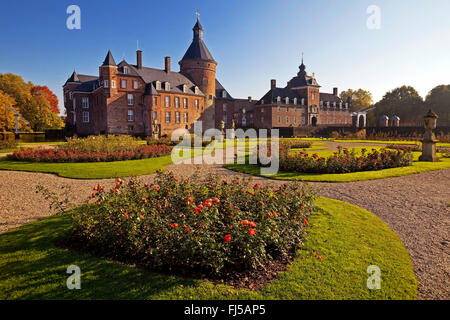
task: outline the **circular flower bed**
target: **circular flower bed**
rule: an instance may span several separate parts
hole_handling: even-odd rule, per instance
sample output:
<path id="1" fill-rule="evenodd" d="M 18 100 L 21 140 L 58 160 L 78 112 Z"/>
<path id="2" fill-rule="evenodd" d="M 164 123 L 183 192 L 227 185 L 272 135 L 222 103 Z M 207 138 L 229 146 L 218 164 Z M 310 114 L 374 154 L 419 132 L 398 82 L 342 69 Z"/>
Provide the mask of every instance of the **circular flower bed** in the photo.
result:
<path id="1" fill-rule="evenodd" d="M 295 249 L 302 245 L 304 229 L 308 222 L 308 217 L 314 208 L 313 202 L 315 197 L 306 186 L 300 183 L 295 183 L 274 189 L 237 178 L 229 181 L 211 177 L 203 181 L 193 178 L 179 180 L 170 173 L 166 174 L 159 172 L 155 184 L 143 185 L 134 179 L 126 183 L 119 179 L 114 188 L 107 190 L 101 185 L 96 186 L 92 195 L 93 202 L 73 214 L 73 232 L 67 242 L 90 251 L 113 257 L 121 261 L 130 261 L 161 270 L 172 270 L 182 273 L 195 273 L 215 275 L 252 270 L 263 267 L 272 261 L 286 260 L 295 254 Z"/>

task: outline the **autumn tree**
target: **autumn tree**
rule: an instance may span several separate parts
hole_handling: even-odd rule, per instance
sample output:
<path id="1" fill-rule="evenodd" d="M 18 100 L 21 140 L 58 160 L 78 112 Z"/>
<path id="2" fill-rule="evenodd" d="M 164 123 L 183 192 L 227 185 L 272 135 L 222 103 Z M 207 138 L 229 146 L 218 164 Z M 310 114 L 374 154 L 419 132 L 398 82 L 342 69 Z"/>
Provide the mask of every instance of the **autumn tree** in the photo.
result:
<path id="1" fill-rule="evenodd" d="M 26 83 L 21 76 L 10 74 L 0 74 L 0 90 L 15 100 L 14 108 L 30 123 L 33 130 L 55 129 L 63 127 L 63 123 L 58 114 L 53 111 L 51 103 L 48 99 L 44 89 L 36 89 L 33 95 L 32 91 L 35 86 L 30 82 Z"/>
<path id="2" fill-rule="evenodd" d="M 341 92 L 340 97 L 344 102 L 350 97 L 352 101 L 352 110 L 359 110 L 373 105 L 373 99 L 372 94 L 368 91 L 360 88 L 356 90 L 350 89 Z M 367 119 L 368 125 L 375 125 L 375 115 L 373 111 L 369 111 L 367 114 Z"/>
<path id="3" fill-rule="evenodd" d="M 425 105 L 426 109 L 431 109 L 439 116 L 438 121 L 438 125 L 450 125 L 450 85 L 439 85 L 432 89 L 428 94 L 425 101 Z"/>
<path id="4" fill-rule="evenodd" d="M 352 106 L 353 110 L 359 110 L 363 108 L 371 106 L 373 102 L 372 94 L 368 91 L 360 88 L 356 90 L 350 89 L 341 92 L 340 97 L 343 101 L 348 101 L 346 100 L 350 97 L 352 100 Z"/>
<path id="5" fill-rule="evenodd" d="M 39 86 L 35 86 L 31 89 L 31 93 L 33 96 L 42 95 L 49 101 L 51 111 L 57 114 L 59 114 L 58 101 L 56 94 L 55 94 L 46 86 L 41 86 L 37 85 Z"/>
<path id="6" fill-rule="evenodd" d="M 418 125 L 422 120 L 426 108 L 422 98 L 414 88 L 410 86 L 402 86 L 386 93 L 380 101 L 375 104 L 375 113 L 377 120 L 380 116 L 385 115 L 391 117 L 395 115 L 399 116 L 402 124 Z"/>

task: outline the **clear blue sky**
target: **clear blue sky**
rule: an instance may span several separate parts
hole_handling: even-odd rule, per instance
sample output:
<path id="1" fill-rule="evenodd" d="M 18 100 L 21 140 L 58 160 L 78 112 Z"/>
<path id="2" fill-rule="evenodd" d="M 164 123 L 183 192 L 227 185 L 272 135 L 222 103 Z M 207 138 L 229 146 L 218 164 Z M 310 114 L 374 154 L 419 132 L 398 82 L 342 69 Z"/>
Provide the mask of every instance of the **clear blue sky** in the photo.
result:
<path id="1" fill-rule="evenodd" d="M 178 70 L 178 63 L 191 41 L 196 9 L 200 9 L 200 18 L 205 31 L 205 42 L 218 63 L 217 77 L 234 97 L 245 98 L 249 96 L 259 99 L 268 89 L 271 77 L 277 79 L 278 86 L 284 86 L 297 71 L 303 51 L 308 73 L 314 72 L 323 92 L 331 92 L 335 85 L 339 90 L 363 88 L 372 92 L 375 101 L 379 100 L 385 92 L 403 84 L 413 85 L 423 97 L 436 85 L 450 83 L 450 0 L 444 0 L 383 0 L 307 0 L 208 0 L 188 1 L 112 0 L 79 1 L 51 0 L 29 1 L 16 0 L 0 2 L 1 19 L 0 73 L 15 73 L 36 84 L 46 85 L 59 96 L 61 109 L 62 86 L 75 67 L 78 73 L 96 75 L 109 47 L 118 63 L 124 56 L 128 62 L 135 63 L 136 39 L 143 52 L 143 62 L 145 66 L 162 68 L 164 56 L 172 56 L 172 70 Z M 81 30 L 67 30 L 66 25 L 66 9 L 71 3 L 81 7 Z M 369 30 L 365 24 L 369 16 L 366 12 L 369 5 L 378 5 L 381 10 L 381 30 Z"/>

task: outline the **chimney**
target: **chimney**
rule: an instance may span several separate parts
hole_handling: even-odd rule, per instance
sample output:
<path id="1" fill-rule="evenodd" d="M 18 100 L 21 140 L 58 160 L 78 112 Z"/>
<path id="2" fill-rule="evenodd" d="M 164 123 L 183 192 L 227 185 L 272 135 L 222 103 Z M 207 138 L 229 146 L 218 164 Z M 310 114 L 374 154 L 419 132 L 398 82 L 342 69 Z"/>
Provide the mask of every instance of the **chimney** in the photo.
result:
<path id="1" fill-rule="evenodd" d="M 136 52 L 137 60 L 137 69 L 142 69 L 142 52 L 141 50 L 137 50 Z"/>
<path id="2" fill-rule="evenodd" d="M 334 88 L 333 89 L 333 95 L 338 96 L 338 88 L 336 87 Z"/>
<path id="3" fill-rule="evenodd" d="M 252 101 L 252 97 L 250 96 L 248 96 L 248 102 L 251 102 Z"/>
<path id="4" fill-rule="evenodd" d="M 170 61 L 171 58 L 167 56 L 166 58 L 165 56 L 165 70 L 168 74 L 170 71 L 170 65 L 171 63 L 170 64 L 171 59 Z"/>
<path id="5" fill-rule="evenodd" d="M 276 81 L 277 80 L 273 79 L 271 81 L 271 89 L 272 89 L 276 88 Z"/>

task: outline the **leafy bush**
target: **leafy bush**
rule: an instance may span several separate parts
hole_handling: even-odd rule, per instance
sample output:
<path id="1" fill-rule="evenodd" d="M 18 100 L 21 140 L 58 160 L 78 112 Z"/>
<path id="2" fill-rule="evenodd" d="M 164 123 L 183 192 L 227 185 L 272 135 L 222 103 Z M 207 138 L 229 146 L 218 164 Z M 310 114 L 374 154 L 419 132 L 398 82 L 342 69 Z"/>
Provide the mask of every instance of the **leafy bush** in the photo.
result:
<path id="1" fill-rule="evenodd" d="M 313 201 L 315 197 L 304 184 L 295 183 L 274 189 L 237 178 L 227 181 L 214 176 L 201 181 L 195 176 L 185 179 L 178 179 L 171 173 L 165 174 L 158 172 L 155 185 L 143 184 L 133 179 L 126 183 L 118 179 L 114 188 L 108 191 L 101 185 L 94 186 L 93 203 L 74 213 L 73 233 L 67 243 L 78 243 L 80 247 L 123 261 L 131 261 L 161 270 L 174 270 L 182 273 L 199 272 L 203 274 L 218 275 L 230 272 L 238 272 L 262 267 L 274 259 L 282 259 L 290 256 L 303 241 L 304 231 L 308 216 L 314 208 Z"/>
<path id="2" fill-rule="evenodd" d="M 17 148 L 17 145 L 15 141 L 0 141 L 0 150 L 7 149 L 12 149 Z"/>
<path id="3" fill-rule="evenodd" d="M 104 153 L 88 152 L 75 152 L 62 150 L 58 147 L 53 149 L 43 148 L 36 148 L 38 149 L 29 148 L 24 150 L 16 151 L 6 157 L 10 160 L 36 162 L 105 162 L 129 160 L 144 159 L 169 155 L 172 151 L 172 147 L 165 145 L 156 145 L 146 146 L 144 145 L 133 151 L 119 151 L 110 153 L 102 152 Z"/>
<path id="4" fill-rule="evenodd" d="M 416 145 L 408 145 L 394 144 L 390 144 L 386 146 L 387 149 L 402 150 L 402 151 L 417 152 L 422 150 L 420 145 L 414 144 Z"/>
<path id="5" fill-rule="evenodd" d="M 60 151 L 78 153 L 107 153 L 109 154 L 117 152 L 132 152 L 138 150 L 142 146 L 137 139 L 130 136 L 125 135 L 121 135 L 117 136 L 111 135 L 107 136 L 102 135 L 98 136 L 90 136 L 86 138 L 69 138 L 66 144 L 59 146 L 58 149 Z"/>
<path id="6" fill-rule="evenodd" d="M 158 139 L 155 139 L 150 137 L 146 139 L 147 146 L 148 145 L 163 145 L 174 146 L 178 143 L 177 142 L 171 141 L 171 139 L 167 137 Z"/>
<path id="7" fill-rule="evenodd" d="M 313 145 L 312 144 L 311 142 L 307 142 L 295 139 L 280 139 L 279 142 L 280 146 L 284 148 L 291 149 L 304 149 L 309 148 Z"/>
<path id="8" fill-rule="evenodd" d="M 397 151 L 389 151 L 385 149 L 378 151 L 375 149 L 368 153 L 366 149 L 362 149 L 362 155 L 358 156 L 354 151 L 350 152 L 346 149 L 339 149 L 339 152 L 335 152 L 333 156 L 327 158 L 318 156 L 318 154 L 313 154 L 310 156 L 307 152 L 290 153 L 285 149 L 280 149 L 280 155 L 279 162 L 281 170 L 290 172 L 311 173 L 342 173 L 379 170 L 398 167 L 408 166 L 412 165 L 413 157 L 411 152 L 399 150 Z"/>

